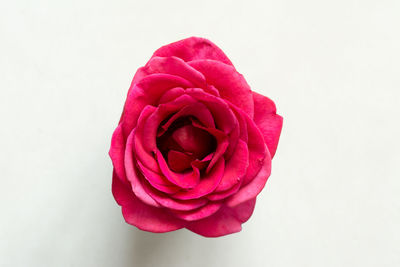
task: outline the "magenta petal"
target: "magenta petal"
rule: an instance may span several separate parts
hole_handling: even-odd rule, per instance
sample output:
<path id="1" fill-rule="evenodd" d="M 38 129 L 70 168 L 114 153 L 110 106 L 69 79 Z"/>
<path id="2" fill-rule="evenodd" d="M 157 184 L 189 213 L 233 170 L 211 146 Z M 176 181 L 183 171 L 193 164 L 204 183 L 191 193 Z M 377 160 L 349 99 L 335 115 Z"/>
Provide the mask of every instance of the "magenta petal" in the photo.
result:
<path id="1" fill-rule="evenodd" d="M 196 221 L 191 222 L 185 227 L 188 229 L 196 233 L 206 237 L 217 237 L 226 235 L 238 232 L 242 230 L 241 224 L 247 221 L 253 213 L 255 205 L 255 198 L 247 201 L 233 208 L 223 206 L 214 214 L 204 219 Z"/>
<path id="2" fill-rule="evenodd" d="M 121 125 L 118 125 L 113 134 L 111 142 L 111 146 L 109 151 L 109 155 L 112 161 L 116 175 L 123 181 L 126 181 L 126 178 L 124 162 L 125 146 L 125 142 L 123 134 Z"/>
<path id="3" fill-rule="evenodd" d="M 221 96 L 221 98 L 226 99 L 237 106 L 248 114 L 252 119 L 254 114 L 254 104 L 252 92 L 249 86 L 244 78 L 241 74 L 237 72 L 233 66 L 230 66 L 217 61 L 209 60 L 199 60 L 188 63 L 193 67 L 202 73 L 205 77 L 208 84 L 211 84 L 217 88 Z"/>
<path id="4" fill-rule="evenodd" d="M 243 117 L 246 119 L 247 123 L 248 140 L 249 160 L 249 165 L 247 169 L 247 173 L 243 180 L 244 185 L 251 181 L 258 173 L 262 166 L 267 154 L 269 158 L 270 156 L 268 150 L 264 142 L 263 136 L 255 124 L 247 115 L 243 113 Z"/>
<path id="5" fill-rule="evenodd" d="M 217 60 L 226 64 L 232 65 L 231 61 L 227 57 L 222 50 L 210 41 L 204 38 L 195 37 L 191 37 L 164 46 L 158 49 L 153 55 L 153 57 L 157 56 L 166 57 L 174 56 L 182 59 L 187 62 L 188 61 L 196 60 L 201 59 L 210 59 Z"/>
<path id="6" fill-rule="evenodd" d="M 249 161 L 247 144 L 240 140 L 239 140 L 236 147 L 235 151 L 230 159 L 226 162 L 225 167 L 224 175 L 220 183 L 214 192 L 219 192 L 228 190 L 236 184 L 245 176 Z"/>
<path id="7" fill-rule="evenodd" d="M 200 173 L 198 169 L 197 168 L 193 168 L 193 170 L 189 172 L 185 173 L 176 173 L 171 170 L 170 169 L 163 156 L 159 150 L 157 149 L 156 153 L 156 157 L 159 164 L 161 170 L 165 177 L 170 181 L 180 187 L 188 189 L 196 187 L 199 183 L 200 179 Z"/>
<path id="8" fill-rule="evenodd" d="M 178 219 L 165 209 L 157 208 L 147 205 L 142 202 L 137 198 L 133 197 L 132 201 L 128 205 L 122 206 L 122 211 L 124 218 L 127 223 L 135 226 L 141 230 L 148 231 L 156 233 L 162 233 L 177 230 L 184 227 L 184 225 L 181 220 Z"/>
<path id="9" fill-rule="evenodd" d="M 170 194 L 172 194 L 177 192 L 181 189 L 169 181 L 161 174 L 160 174 L 149 169 L 145 166 L 139 161 L 137 163 L 141 172 L 146 180 L 155 188 L 161 191 Z"/>
<path id="10" fill-rule="evenodd" d="M 172 171 L 177 172 L 181 172 L 191 167 L 191 163 L 193 160 L 193 158 L 184 153 L 183 153 L 179 151 L 171 150 L 169 151 L 168 152 L 168 164 Z"/>
<path id="11" fill-rule="evenodd" d="M 177 57 L 152 57 L 149 61 L 144 68 L 148 74 L 157 73 L 162 73 L 169 74 L 181 77 L 191 82 L 197 87 L 202 87 L 206 85 L 205 79 L 202 73 L 198 71 L 189 65 L 181 59 Z"/>
<path id="12" fill-rule="evenodd" d="M 126 204 L 130 202 L 132 198 L 133 194 L 130 183 L 121 181 L 119 177 L 117 175 L 114 169 L 113 173 L 112 184 L 112 192 L 115 199 L 117 203 L 121 206 Z"/>
<path id="13" fill-rule="evenodd" d="M 233 154 L 240 136 L 240 127 L 238 123 L 233 130 L 228 134 L 229 145 L 224 155 L 226 159 L 229 159 L 232 155 Z"/>
<path id="14" fill-rule="evenodd" d="M 203 90 L 199 88 L 187 88 L 186 93 L 206 105 L 210 111 L 213 115 L 215 124 L 217 125 L 217 128 L 228 134 L 233 130 L 238 123 L 236 118 L 234 114 L 227 103 L 222 99 L 213 95 L 207 93 Z"/>
<path id="15" fill-rule="evenodd" d="M 195 210 L 187 211 L 173 211 L 173 212 L 177 217 L 187 221 L 193 221 L 200 220 L 209 216 L 210 216 L 219 210 L 222 205 L 220 202 L 212 202 L 208 204 Z"/>
<path id="16" fill-rule="evenodd" d="M 274 102 L 268 98 L 264 96 L 254 92 L 253 93 L 255 113 L 254 116 L 254 121 L 257 125 L 263 135 L 265 143 L 266 143 L 271 155 L 272 159 L 276 151 L 282 127 L 283 119 L 282 117 L 276 114 L 276 108 Z"/>
<path id="17" fill-rule="evenodd" d="M 238 122 L 240 135 L 239 138 L 246 142 L 247 144 L 248 140 L 247 125 L 247 120 L 245 119 L 246 115 L 237 107 L 231 103 L 229 103 L 229 105 L 235 115 Z"/>
<path id="18" fill-rule="evenodd" d="M 216 89 L 213 85 L 209 84 L 207 84 L 207 85 L 204 89 L 204 91 L 212 95 L 214 95 L 218 97 L 220 97 L 220 95 L 218 89 Z"/>
<path id="19" fill-rule="evenodd" d="M 207 174 L 210 170 L 219 159 L 219 158 L 223 156 L 227 149 L 229 145 L 226 134 L 219 130 L 214 128 L 208 128 L 201 125 L 195 121 L 191 123 L 196 127 L 204 130 L 214 136 L 217 142 L 217 146 L 215 151 L 207 168 L 206 172 Z"/>
<path id="20" fill-rule="evenodd" d="M 208 200 L 203 198 L 187 200 L 180 200 L 169 197 L 169 195 L 161 193 L 154 189 L 149 186 L 144 188 L 146 189 L 146 190 L 150 196 L 154 199 L 161 205 L 164 207 L 175 210 L 176 211 L 188 211 L 195 210 L 202 207 L 208 203 Z"/>
<path id="21" fill-rule="evenodd" d="M 174 100 L 180 96 L 183 96 L 181 95 L 185 94 L 185 89 L 184 89 L 180 87 L 175 87 L 165 92 L 160 98 L 158 102 L 160 104 L 164 104 L 170 102 Z"/>
<path id="22" fill-rule="evenodd" d="M 212 201 L 216 201 L 224 199 L 236 193 L 240 188 L 242 184 L 242 182 L 241 180 L 232 187 L 225 191 L 215 192 L 208 195 L 207 194 L 207 199 L 211 200 Z"/>
<path id="23" fill-rule="evenodd" d="M 142 230 L 156 233 L 160 233 L 172 231 L 177 230 L 184 227 L 184 225 L 181 220 L 178 219 L 165 209 L 157 208 L 147 205 L 142 202 L 137 198 L 133 197 L 132 201 L 128 205 L 122 206 L 122 212 L 126 222 L 129 224 L 133 225 Z"/>
<path id="24" fill-rule="evenodd" d="M 199 198 L 214 191 L 220 182 L 222 178 L 224 171 L 224 160 L 222 156 L 217 162 L 210 172 L 203 177 L 202 178 L 199 183 L 195 188 L 188 190 L 179 192 L 171 196 L 183 200 L 188 199 L 192 199 Z"/>
<path id="25" fill-rule="evenodd" d="M 139 115 L 143 109 L 147 105 L 152 105 L 157 104 L 159 100 L 164 93 L 170 89 L 177 87 L 187 88 L 194 86 L 190 82 L 180 77 L 167 74 L 153 74 L 147 76 L 140 80 L 137 84 L 133 84 L 129 90 L 123 113 L 121 117 L 121 121 L 123 129 L 124 134 L 127 136 L 136 125 Z"/>
<path id="26" fill-rule="evenodd" d="M 144 148 L 148 153 L 155 152 L 157 148 L 156 140 L 158 127 L 163 120 L 173 113 L 180 110 L 186 106 L 193 104 L 198 102 L 193 98 L 185 94 L 179 97 L 173 101 L 165 104 L 159 105 L 153 113 L 148 118 L 144 124 L 143 128 L 144 130 L 140 136 L 141 141 Z"/>
<path id="27" fill-rule="evenodd" d="M 183 222 L 164 209 L 147 205 L 139 200 L 119 179 L 114 176 L 112 184 L 112 192 L 117 202 L 122 208 L 122 212 L 126 222 L 137 227 L 142 230 L 158 233 L 173 231 L 184 227 Z"/>
<path id="28" fill-rule="evenodd" d="M 194 117 L 207 127 L 210 127 L 215 128 L 214 119 L 212 114 L 211 113 L 203 103 L 197 102 L 184 107 L 172 116 L 162 127 L 164 131 L 165 132 L 171 124 L 179 118 L 186 116 L 192 116 Z M 157 135 L 164 133 L 162 132 Z"/>
<path id="29" fill-rule="evenodd" d="M 254 210 L 256 202 L 256 197 L 255 197 L 251 199 L 250 199 L 245 202 L 243 202 L 240 204 L 232 208 L 233 215 L 243 223 L 247 221 L 251 216 Z"/>
<path id="30" fill-rule="evenodd" d="M 149 117 L 149 116 L 153 114 L 156 109 L 155 107 L 149 105 L 145 107 L 140 115 L 137 126 L 135 129 L 134 142 L 134 146 L 135 156 L 138 161 L 142 162 L 142 164 L 154 172 L 158 172 L 159 170 L 158 164 L 153 156 L 150 151 L 145 150 L 141 138 L 145 131 L 145 123 Z"/>
<path id="31" fill-rule="evenodd" d="M 200 160 L 199 159 L 195 159 L 191 164 L 196 167 L 200 170 L 204 170 L 209 164 L 211 160 L 214 156 L 214 152 L 211 153 L 207 155 L 207 156 Z"/>
<path id="32" fill-rule="evenodd" d="M 199 128 L 192 125 L 185 125 L 173 131 L 172 137 L 177 144 L 185 151 L 193 154 L 195 158 L 202 158 L 208 154 L 213 148 L 214 142 L 214 137 L 204 130 Z"/>
<path id="33" fill-rule="evenodd" d="M 156 201 L 147 194 L 143 188 L 142 184 L 138 176 L 138 171 L 136 168 L 134 163 L 136 160 L 133 156 L 133 140 L 134 132 L 136 131 L 132 131 L 128 138 L 125 153 L 125 167 L 127 179 L 131 182 L 132 190 L 138 198 L 139 198 L 144 202 L 149 205 L 155 206 L 158 207 L 159 205 Z"/>
<path id="34" fill-rule="evenodd" d="M 271 171 L 271 158 L 268 152 L 265 158 L 263 165 L 261 169 L 253 180 L 252 180 L 246 185 L 240 188 L 238 192 L 227 199 L 226 204 L 231 207 L 237 206 L 238 205 L 251 199 L 256 197 L 261 191 L 264 187 L 270 175 Z"/>

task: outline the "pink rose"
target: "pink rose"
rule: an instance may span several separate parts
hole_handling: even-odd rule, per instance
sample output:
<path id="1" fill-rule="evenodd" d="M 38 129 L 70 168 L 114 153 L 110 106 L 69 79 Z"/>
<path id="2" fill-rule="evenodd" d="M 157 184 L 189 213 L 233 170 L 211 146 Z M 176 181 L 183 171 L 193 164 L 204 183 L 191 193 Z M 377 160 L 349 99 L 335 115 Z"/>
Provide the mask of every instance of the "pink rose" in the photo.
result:
<path id="1" fill-rule="evenodd" d="M 146 231 L 157 232 L 166 232 L 176 230 L 184 227 L 194 232 L 207 237 L 215 237 L 230 234 L 241 230 L 241 224 L 247 221 L 253 212 L 257 196 L 263 188 L 271 172 L 271 160 L 276 150 L 282 126 L 282 117 L 276 114 L 275 104 L 270 99 L 252 91 L 242 75 L 238 73 L 226 55 L 214 44 L 207 39 L 192 37 L 162 47 L 155 52 L 149 62 L 137 71 L 130 87 L 119 124 L 113 135 L 109 154 L 114 165 L 112 192 L 121 209 L 126 222 Z"/>

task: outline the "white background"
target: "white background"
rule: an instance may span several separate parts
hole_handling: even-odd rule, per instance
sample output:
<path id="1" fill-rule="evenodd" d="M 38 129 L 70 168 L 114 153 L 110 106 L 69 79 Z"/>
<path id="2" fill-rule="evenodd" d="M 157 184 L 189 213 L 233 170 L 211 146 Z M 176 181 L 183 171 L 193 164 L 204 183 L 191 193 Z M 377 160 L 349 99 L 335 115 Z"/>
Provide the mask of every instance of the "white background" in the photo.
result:
<path id="1" fill-rule="evenodd" d="M 400 1 L 373 0 L 305 1 L 220 1 L 212 0 L 190 1 L 67 1 L 2 1 L 0 5 L 0 178 L 0 266 L 169 266 L 173 267 L 200 266 L 328 266 L 400 266 L 400 64 Z M 144 64 L 159 46 L 194 35 L 209 38 L 224 50 L 254 90 L 269 96 L 276 102 L 279 112 L 284 118 L 284 126 L 270 179 L 258 199 L 255 212 L 240 233 L 216 239 L 207 239 L 185 230 L 164 234 L 142 232 L 124 222 L 120 209 L 111 195 L 111 162 L 107 154 L 112 133 L 118 122 L 128 88 L 136 69 Z"/>

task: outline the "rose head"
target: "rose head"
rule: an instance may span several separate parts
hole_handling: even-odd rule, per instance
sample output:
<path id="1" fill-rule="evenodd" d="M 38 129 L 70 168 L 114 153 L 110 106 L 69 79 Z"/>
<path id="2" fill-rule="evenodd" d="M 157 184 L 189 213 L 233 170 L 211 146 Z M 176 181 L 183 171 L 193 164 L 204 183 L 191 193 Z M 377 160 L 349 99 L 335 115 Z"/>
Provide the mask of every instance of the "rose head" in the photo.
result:
<path id="1" fill-rule="evenodd" d="M 271 160 L 276 150 L 282 126 L 282 117 L 276 114 L 275 104 L 268 98 L 251 91 L 250 87 L 221 50 L 207 39 L 192 37 L 162 47 L 155 52 L 147 64 L 136 72 L 130 87 L 119 124 L 113 135 L 109 154 L 114 166 L 112 190 L 115 199 L 122 208 L 122 212 L 126 222 L 146 231 L 157 232 L 166 232 L 176 230 L 184 227 L 203 236 L 215 237 L 241 231 L 241 224 L 247 221 L 253 212 L 257 196 L 265 185 L 271 170 Z"/>

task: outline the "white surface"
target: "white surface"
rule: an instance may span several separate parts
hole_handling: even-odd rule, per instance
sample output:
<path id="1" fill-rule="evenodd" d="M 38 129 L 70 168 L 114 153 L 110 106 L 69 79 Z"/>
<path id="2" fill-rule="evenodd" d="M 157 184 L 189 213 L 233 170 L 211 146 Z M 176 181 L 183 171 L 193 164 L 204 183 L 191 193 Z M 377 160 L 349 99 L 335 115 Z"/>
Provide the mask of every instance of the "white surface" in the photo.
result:
<path id="1" fill-rule="evenodd" d="M 1 167 L 0 206 L 0 266 L 186 266 L 352 266 L 400 266 L 400 129 L 399 124 L 400 106 L 400 1 L 357 1 L 351 0 L 329 1 L 225 1 L 204 0 L 200 1 L 42 1 L 3 1 L 0 5 L 0 161 Z M 163 45 L 192 35 L 207 37 L 223 49 L 255 90 L 273 98 L 285 122 L 271 177 L 258 200 L 255 212 L 241 233 L 216 239 L 207 239 L 185 230 L 164 234 L 153 234 L 140 231 L 126 224 L 110 192 L 112 164 L 107 154 L 112 133 L 117 124 L 131 79 L 136 69 L 146 63 L 154 50 Z"/>

